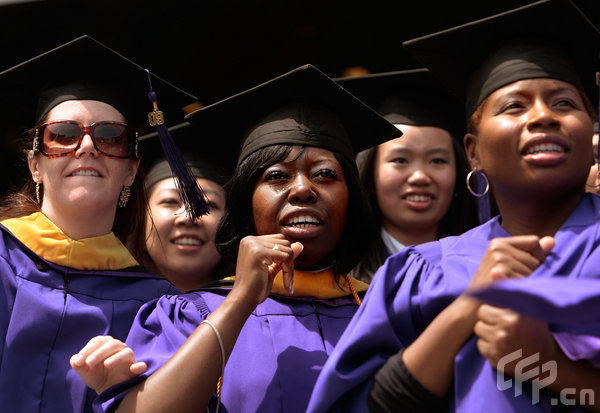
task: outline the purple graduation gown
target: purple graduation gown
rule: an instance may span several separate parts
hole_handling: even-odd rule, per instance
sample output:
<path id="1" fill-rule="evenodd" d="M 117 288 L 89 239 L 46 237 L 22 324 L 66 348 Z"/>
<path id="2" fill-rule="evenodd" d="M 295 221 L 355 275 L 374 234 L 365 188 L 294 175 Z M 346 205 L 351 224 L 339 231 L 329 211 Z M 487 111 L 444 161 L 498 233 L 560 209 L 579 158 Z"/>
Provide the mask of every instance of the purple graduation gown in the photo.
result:
<path id="1" fill-rule="evenodd" d="M 600 368 L 600 278 L 589 279 L 585 278 L 571 279 L 562 277 L 542 278 L 538 277 L 503 281 L 495 283 L 489 287 L 472 294 L 479 299 L 496 306 L 510 308 L 517 312 L 548 322 L 551 330 L 556 332 L 555 339 L 564 352 L 572 359 L 585 359 L 592 363 L 596 368 Z"/>
<path id="2" fill-rule="evenodd" d="M 243 327 L 225 369 L 222 387 L 220 412 L 305 412 L 312 389 L 320 370 L 358 307 L 353 296 L 327 299 L 285 297 L 272 294 L 256 308 Z M 133 350 L 137 360 L 148 363 L 148 370 L 141 379 L 153 373 L 165 363 L 204 319 L 221 304 L 229 290 L 228 288 L 205 288 L 182 295 L 170 295 L 142 307 L 130 332 L 127 343 Z M 122 393 L 102 404 L 104 411 L 113 411 L 126 393 Z M 129 388 L 139 380 L 134 380 L 116 387 L 116 392 Z M 98 401 L 112 397 L 114 388 L 104 393 Z M 216 395 L 210 405 L 214 408 Z"/>
<path id="3" fill-rule="evenodd" d="M 361 307 L 347 328 L 319 376 L 308 408 L 309 412 L 341 411 L 346 412 L 365 412 L 367 394 L 373 376 L 389 357 L 414 341 L 435 316 L 465 289 L 476 270 L 492 238 L 509 236 L 496 217 L 462 235 L 408 248 L 389 258 L 376 274 Z M 587 194 L 554 237 L 557 245 L 544 262 L 529 277 L 600 278 L 600 197 Z M 476 340 L 473 336 L 455 358 L 454 395 L 450 410 L 460 412 L 517 412 L 540 411 L 550 400 L 542 398 L 541 403 L 533 405 L 530 395 L 525 393 L 516 397 L 513 387 L 501 392 L 497 387 L 496 372 L 479 353 L 475 345 Z"/>
<path id="4" fill-rule="evenodd" d="M 75 354 L 94 336 L 108 334 L 124 341 L 134 317 L 142 304 L 166 293 L 176 291 L 169 282 L 145 271 L 140 267 L 108 271 L 92 270 L 78 270 L 54 264 L 41 258 L 17 239 L 5 227 L 0 227 L 0 412 L 46 412 L 50 413 L 91 412 L 96 393 L 85 385 L 76 372 L 70 368 L 69 359 Z"/>

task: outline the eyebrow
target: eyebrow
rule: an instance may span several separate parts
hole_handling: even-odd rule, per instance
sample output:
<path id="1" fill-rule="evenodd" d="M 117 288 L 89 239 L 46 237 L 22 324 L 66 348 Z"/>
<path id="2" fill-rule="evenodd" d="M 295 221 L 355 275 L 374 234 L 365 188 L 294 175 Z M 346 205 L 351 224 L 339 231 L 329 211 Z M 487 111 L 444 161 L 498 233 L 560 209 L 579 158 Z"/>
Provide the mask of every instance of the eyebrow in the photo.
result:
<path id="1" fill-rule="evenodd" d="M 220 192 L 213 190 L 208 189 L 210 190 L 203 189 L 203 192 L 207 195 L 211 194 L 219 198 L 225 198 Z"/>

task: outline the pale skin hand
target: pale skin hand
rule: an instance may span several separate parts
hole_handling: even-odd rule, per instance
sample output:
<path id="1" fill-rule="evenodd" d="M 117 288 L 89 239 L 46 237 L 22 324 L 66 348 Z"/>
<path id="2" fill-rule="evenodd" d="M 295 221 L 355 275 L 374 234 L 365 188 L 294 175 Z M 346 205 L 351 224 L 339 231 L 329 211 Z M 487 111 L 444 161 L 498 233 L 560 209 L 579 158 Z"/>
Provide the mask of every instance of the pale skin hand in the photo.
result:
<path id="1" fill-rule="evenodd" d="M 477 312 L 480 302 L 463 293 L 437 316 L 414 342 L 405 349 L 402 356 L 405 364 L 416 379 L 433 394 L 440 398 L 445 396 L 453 380 L 454 358 L 459 351 L 472 334 L 477 318 Z M 529 276 L 543 261 L 555 245 L 552 237 L 540 237 L 532 236 L 517 236 L 493 239 L 467 289 L 479 288 L 498 280 Z"/>
<path id="2" fill-rule="evenodd" d="M 299 243 L 292 244 L 279 234 L 260 236 L 248 236 L 240 242 L 234 285 L 222 310 L 217 309 L 210 318 L 219 330 L 225 343 L 228 330 L 218 325 L 215 319 L 229 310 L 239 320 L 241 312 L 245 314 L 242 324 L 253 309 L 268 297 L 275 276 L 281 269 L 285 287 L 289 292 L 293 292 L 293 260 L 301 253 L 303 246 Z M 99 394 L 114 385 L 142 374 L 148 368 L 144 362 L 136 362 L 133 351 L 120 341 L 109 336 L 96 336 L 79 353 L 71 358 L 71 366 L 80 376 L 85 383 Z M 208 355 L 213 359 L 220 359 L 214 355 L 220 353 L 219 348 L 217 353 Z M 214 337 L 204 338 L 213 341 Z M 212 395 L 212 386 L 208 396 Z M 231 302 L 237 304 L 227 306 Z M 206 325 L 198 328 L 206 329 Z"/>
<path id="3" fill-rule="evenodd" d="M 480 352 L 489 362 L 495 368 L 501 367 L 505 374 L 512 377 L 516 376 L 515 368 L 518 361 L 537 353 L 539 357 L 539 362 L 527 366 L 526 371 L 551 361 L 555 361 L 557 377 L 555 381 L 549 384 L 548 388 L 558 393 L 566 388 L 575 390 L 570 397 L 577 402 L 581 389 L 591 389 L 595 395 L 600 394 L 600 370 L 596 369 L 586 361 L 572 361 L 564 354 L 554 339 L 546 323 L 542 321 L 522 315 L 508 309 L 499 308 L 483 303 L 477 311 L 478 319 L 473 330 L 478 337 L 477 346 Z M 522 350 L 522 357 L 511 363 L 499 365 L 502 357 L 518 350 Z M 593 411 L 600 411 L 600 403 L 596 402 L 594 406 L 585 406 Z M 547 375 L 541 374 L 539 378 L 543 379 Z"/>
<path id="4" fill-rule="evenodd" d="M 114 384 L 136 377 L 146 371 L 147 367 L 144 362 L 136 362 L 134 356 L 133 351 L 129 348 L 121 341 L 110 336 L 98 336 L 91 339 L 85 347 L 81 349 L 79 353 L 71 357 L 70 362 L 71 366 L 80 376 L 86 385 L 94 390 L 99 394 Z"/>

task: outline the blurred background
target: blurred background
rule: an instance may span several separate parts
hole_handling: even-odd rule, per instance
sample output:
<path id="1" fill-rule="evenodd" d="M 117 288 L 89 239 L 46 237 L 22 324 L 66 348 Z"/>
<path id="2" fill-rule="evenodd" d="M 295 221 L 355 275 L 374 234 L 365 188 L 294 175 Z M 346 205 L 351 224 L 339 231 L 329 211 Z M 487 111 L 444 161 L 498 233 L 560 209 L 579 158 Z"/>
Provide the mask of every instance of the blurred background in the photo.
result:
<path id="1" fill-rule="evenodd" d="M 402 41 L 534 2 L 530 0 L 400 0 L 334 1 L 322 0 L 280 1 L 166 0 L 46 0 L 34 1 L 0 0 L 1 59 L 0 71 L 83 34 L 89 35 L 199 98 L 202 104 L 207 105 L 304 64 L 311 63 L 332 77 L 353 73 L 376 72 L 405 69 L 417 65 L 401 48 Z M 573 0 L 595 22 L 600 27 L 600 0 Z M 86 60 L 73 64 L 93 64 L 93 55 Z"/>

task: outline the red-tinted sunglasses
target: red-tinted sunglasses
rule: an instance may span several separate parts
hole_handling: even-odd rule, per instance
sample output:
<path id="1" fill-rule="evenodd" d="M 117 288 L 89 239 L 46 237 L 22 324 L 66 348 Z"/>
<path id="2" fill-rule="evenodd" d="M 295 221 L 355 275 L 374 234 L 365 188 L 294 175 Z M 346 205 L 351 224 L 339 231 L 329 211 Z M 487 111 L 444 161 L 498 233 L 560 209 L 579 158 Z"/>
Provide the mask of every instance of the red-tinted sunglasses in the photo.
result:
<path id="1" fill-rule="evenodd" d="M 33 151 L 38 151 L 47 157 L 60 157 L 69 155 L 78 150 L 85 135 L 90 135 L 96 150 L 103 155 L 115 158 L 128 158 L 133 155 L 137 158 L 138 150 L 136 137 L 129 132 L 126 124 L 118 122 L 106 121 L 97 122 L 89 126 L 85 126 L 79 122 L 68 120 L 59 120 L 45 123 L 36 129 Z"/>

